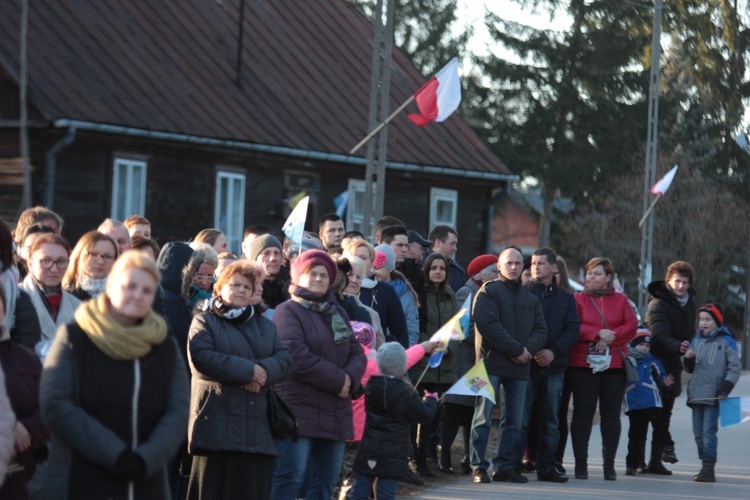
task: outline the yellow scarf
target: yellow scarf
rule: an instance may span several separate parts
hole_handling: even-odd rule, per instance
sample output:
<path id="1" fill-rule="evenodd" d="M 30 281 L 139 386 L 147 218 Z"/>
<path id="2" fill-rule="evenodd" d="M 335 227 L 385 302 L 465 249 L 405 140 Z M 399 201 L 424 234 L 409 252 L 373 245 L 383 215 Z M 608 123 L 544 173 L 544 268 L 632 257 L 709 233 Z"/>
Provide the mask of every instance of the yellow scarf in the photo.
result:
<path id="1" fill-rule="evenodd" d="M 157 345 L 163 342 L 167 335 L 167 329 L 165 320 L 151 310 L 141 322 L 135 326 L 129 327 L 123 326 L 114 319 L 110 312 L 110 303 L 106 294 L 102 293 L 96 299 L 92 299 L 81 304 L 75 312 L 75 320 L 97 347 L 111 358 L 118 360 L 131 360 L 145 356 L 149 353 L 153 345 Z"/>

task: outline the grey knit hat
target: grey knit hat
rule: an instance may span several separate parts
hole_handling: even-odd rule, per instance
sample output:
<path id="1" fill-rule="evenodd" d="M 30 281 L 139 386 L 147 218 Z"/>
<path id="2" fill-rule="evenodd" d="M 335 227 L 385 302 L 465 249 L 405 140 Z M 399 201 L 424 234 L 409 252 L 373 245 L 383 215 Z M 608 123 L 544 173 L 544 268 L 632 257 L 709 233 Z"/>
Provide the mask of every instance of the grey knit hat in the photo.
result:
<path id="1" fill-rule="evenodd" d="M 269 234 L 265 234 L 254 239 L 249 245 L 249 253 L 248 257 L 251 261 L 255 262 L 258 255 L 265 249 L 273 247 L 277 248 L 282 252 L 282 246 L 278 239 Z"/>
<path id="2" fill-rule="evenodd" d="M 375 247 L 375 257 L 372 265 L 377 268 L 383 268 L 388 271 L 392 271 L 395 269 L 396 261 L 395 253 L 391 246 L 387 244 L 382 244 Z"/>
<path id="3" fill-rule="evenodd" d="M 406 351 L 400 343 L 396 342 L 389 342 L 384 344 L 378 349 L 376 359 L 377 364 L 382 375 L 387 376 L 402 377 L 406 372 Z"/>

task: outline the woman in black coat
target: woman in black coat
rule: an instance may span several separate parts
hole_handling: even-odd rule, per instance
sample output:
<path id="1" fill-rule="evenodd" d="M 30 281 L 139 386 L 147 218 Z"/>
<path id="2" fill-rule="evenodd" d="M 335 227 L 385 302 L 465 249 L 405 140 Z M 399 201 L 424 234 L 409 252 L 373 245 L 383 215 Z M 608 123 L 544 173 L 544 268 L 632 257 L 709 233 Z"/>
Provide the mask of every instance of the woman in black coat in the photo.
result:
<path id="1" fill-rule="evenodd" d="M 270 499 L 276 449 L 268 421 L 267 392 L 272 385 L 287 379 L 292 375 L 292 356 L 276 332 L 276 327 L 253 306 L 255 292 L 260 285 L 254 265 L 246 261 L 237 261 L 225 268 L 214 287 L 213 298 L 207 302 L 205 311 L 194 318 L 190 329 L 188 354 L 192 376 L 192 394 L 188 434 L 190 454 L 194 455 L 188 490 L 188 500 L 225 499 Z"/>

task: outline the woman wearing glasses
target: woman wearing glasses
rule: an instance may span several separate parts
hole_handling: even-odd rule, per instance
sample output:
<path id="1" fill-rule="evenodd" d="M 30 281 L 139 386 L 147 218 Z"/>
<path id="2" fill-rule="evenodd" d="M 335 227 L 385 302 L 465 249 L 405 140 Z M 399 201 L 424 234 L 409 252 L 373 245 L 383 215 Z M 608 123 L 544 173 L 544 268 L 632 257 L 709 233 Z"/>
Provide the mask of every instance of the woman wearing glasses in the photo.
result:
<path id="1" fill-rule="evenodd" d="M 62 282 L 64 289 L 72 294 L 82 301 L 97 297 L 104 289 L 107 277 L 110 272 L 115 261 L 119 254 L 119 249 L 111 237 L 97 231 L 90 231 L 79 240 L 71 254 L 71 260 Z"/>
<path id="2" fill-rule="evenodd" d="M 182 287 L 181 294 L 187 305 L 189 310 L 193 311 L 196 306 L 200 306 L 207 299 L 211 298 L 212 288 L 216 280 L 214 274 L 215 270 L 218 266 L 218 257 L 215 251 L 207 245 L 203 245 L 194 251 L 188 263 L 184 268 L 182 272 Z"/>
<path id="3" fill-rule="evenodd" d="M 58 235 L 51 233 L 40 235 L 35 241 L 30 249 L 29 268 L 29 273 L 19 287 L 29 294 L 39 319 L 41 330 L 41 341 L 34 347 L 38 354 L 44 359 L 58 328 L 63 325 L 73 321 L 75 311 L 80 304 L 80 300 L 62 288 L 62 280 L 69 264 L 70 247 L 65 239 Z"/>
<path id="4" fill-rule="evenodd" d="M 203 311 L 194 318 L 190 329 L 188 353 L 192 377 L 191 406 L 188 432 L 190 453 L 194 456 L 187 495 L 187 499 L 270 499 L 276 449 L 269 425 L 266 392 L 270 386 L 288 379 L 292 373 L 292 356 L 278 335 L 274 323 L 262 316 L 261 311 L 252 304 L 258 302 L 259 278 L 255 266 L 247 261 L 236 261 L 223 270 L 213 290 L 213 297 L 204 304 Z"/>

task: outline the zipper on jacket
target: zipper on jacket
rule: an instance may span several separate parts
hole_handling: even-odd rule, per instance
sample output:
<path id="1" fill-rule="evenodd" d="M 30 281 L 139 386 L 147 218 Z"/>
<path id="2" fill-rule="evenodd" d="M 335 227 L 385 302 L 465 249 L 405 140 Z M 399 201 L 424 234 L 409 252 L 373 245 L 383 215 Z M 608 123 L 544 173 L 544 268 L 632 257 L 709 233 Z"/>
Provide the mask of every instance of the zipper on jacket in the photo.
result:
<path id="1" fill-rule="evenodd" d="M 137 432 L 138 432 L 137 420 L 138 416 L 138 404 L 141 382 L 139 359 L 135 359 L 133 364 L 134 370 L 134 384 L 132 404 L 132 434 L 131 445 L 133 452 L 137 446 L 138 442 Z M 132 480 L 128 482 L 128 496 L 129 500 L 135 500 L 134 489 L 134 481 Z"/>
<path id="2" fill-rule="evenodd" d="M 713 364 L 715 356 L 717 346 L 715 342 L 713 342 L 712 348 L 709 360 L 709 364 Z"/>

